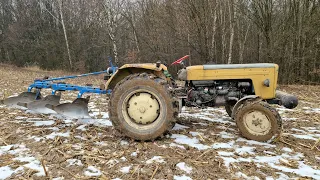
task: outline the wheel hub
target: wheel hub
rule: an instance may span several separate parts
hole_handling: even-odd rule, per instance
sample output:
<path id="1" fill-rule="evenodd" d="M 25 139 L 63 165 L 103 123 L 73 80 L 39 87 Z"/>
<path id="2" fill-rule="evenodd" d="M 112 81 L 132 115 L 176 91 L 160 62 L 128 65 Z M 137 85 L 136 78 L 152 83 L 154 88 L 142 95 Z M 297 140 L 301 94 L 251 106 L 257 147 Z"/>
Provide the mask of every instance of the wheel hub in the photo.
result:
<path id="1" fill-rule="evenodd" d="M 257 111 L 252 111 L 248 113 L 243 117 L 244 119 L 244 123 L 246 127 L 249 132 L 255 135 L 263 135 L 268 134 L 271 128 L 271 123 L 269 119 L 263 112 Z"/>
<path id="2" fill-rule="evenodd" d="M 129 100 L 127 106 L 127 112 L 133 122 L 140 124 L 148 124 L 153 122 L 157 119 L 159 115 L 159 111 L 160 107 L 158 102 L 156 98 L 152 95 L 148 93 L 135 93 Z"/>
<path id="3" fill-rule="evenodd" d="M 140 107 L 139 109 L 140 113 L 145 113 L 146 109 L 145 107 Z"/>

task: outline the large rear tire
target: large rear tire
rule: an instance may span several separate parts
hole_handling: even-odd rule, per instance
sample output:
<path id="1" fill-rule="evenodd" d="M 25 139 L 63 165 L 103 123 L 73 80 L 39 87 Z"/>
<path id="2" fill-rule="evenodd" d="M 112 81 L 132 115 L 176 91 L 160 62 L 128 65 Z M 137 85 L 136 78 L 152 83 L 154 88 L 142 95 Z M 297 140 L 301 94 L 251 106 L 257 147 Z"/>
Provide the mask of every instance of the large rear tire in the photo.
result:
<path id="1" fill-rule="evenodd" d="M 279 136 L 281 132 L 282 128 L 282 121 L 280 116 L 276 109 L 264 102 L 260 101 L 246 101 L 236 110 L 235 115 L 235 120 L 240 132 L 245 138 L 258 141 L 271 141 Z"/>
<path id="2" fill-rule="evenodd" d="M 168 85 L 166 81 L 151 74 L 144 73 L 140 74 L 134 74 L 127 77 L 118 83 L 114 89 L 109 102 L 109 116 L 115 128 L 122 133 L 131 138 L 138 140 L 153 140 L 171 130 L 174 125 L 178 110 L 177 104 L 168 90 Z"/>

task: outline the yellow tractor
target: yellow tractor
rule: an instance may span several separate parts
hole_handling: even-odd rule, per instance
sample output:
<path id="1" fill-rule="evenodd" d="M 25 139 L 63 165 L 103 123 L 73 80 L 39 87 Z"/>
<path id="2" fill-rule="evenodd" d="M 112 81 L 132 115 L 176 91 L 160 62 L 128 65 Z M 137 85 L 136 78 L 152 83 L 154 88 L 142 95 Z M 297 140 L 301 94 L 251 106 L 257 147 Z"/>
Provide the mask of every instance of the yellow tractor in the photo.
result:
<path id="1" fill-rule="evenodd" d="M 106 84 L 106 89 L 112 89 L 109 105 L 109 116 L 115 128 L 119 131 L 127 136 L 137 140 L 153 140 L 161 136 L 171 130 L 175 124 L 177 117 L 183 106 L 204 108 L 209 107 L 217 107 L 224 106 L 230 117 L 234 119 L 241 134 L 246 138 L 258 141 L 270 141 L 277 137 L 280 133 L 282 129 L 282 121 L 279 114 L 271 104 L 277 104 L 282 105 L 287 108 L 295 108 L 298 104 L 298 100 L 295 96 L 281 92 L 276 90 L 278 75 L 278 65 L 269 63 L 247 64 L 224 64 L 202 65 L 183 67 L 178 73 L 178 80 L 184 82 L 182 86 L 178 86 L 176 82 L 169 73 L 166 66 L 160 62 L 152 64 L 128 64 L 121 67 L 109 78 Z M 187 55 L 171 64 L 182 64 L 189 56 Z"/>
<path id="2" fill-rule="evenodd" d="M 224 106 L 230 117 L 234 119 L 241 134 L 246 138 L 259 141 L 269 141 L 277 137 L 282 129 L 282 122 L 279 113 L 269 104 L 278 104 L 288 108 L 295 108 L 298 104 L 298 99 L 294 96 L 276 90 L 278 75 L 278 65 L 269 63 L 249 64 L 210 64 L 185 67 L 183 62 L 190 56 L 186 55 L 171 64 L 183 64 L 183 68 L 178 71 L 178 80 L 184 83 L 178 83 L 172 78 L 165 65 L 160 62 L 145 64 L 127 64 L 119 68 L 113 66 L 110 58 L 110 66 L 107 70 L 103 71 L 71 76 L 37 79 L 28 88 L 28 92 L 24 92 L 17 96 L 0 100 L 0 104 L 15 107 L 24 107 L 39 113 L 57 113 L 70 118 L 90 118 L 87 107 L 90 97 L 82 98 L 83 93 L 111 94 L 109 105 L 109 116 L 115 128 L 131 138 L 139 140 L 152 140 L 161 136 L 173 128 L 183 106 L 203 108 Z M 105 87 L 80 86 L 61 82 L 66 79 L 70 79 L 107 73 Z M 78 98 L 71 103 L 60 104 L 60 93 L 64 91 L 79 91 Z M 42 98 L 41 89 L 52 89 L 52 94 Z M 184 84 L 179 86 L 176 84 Z"/>

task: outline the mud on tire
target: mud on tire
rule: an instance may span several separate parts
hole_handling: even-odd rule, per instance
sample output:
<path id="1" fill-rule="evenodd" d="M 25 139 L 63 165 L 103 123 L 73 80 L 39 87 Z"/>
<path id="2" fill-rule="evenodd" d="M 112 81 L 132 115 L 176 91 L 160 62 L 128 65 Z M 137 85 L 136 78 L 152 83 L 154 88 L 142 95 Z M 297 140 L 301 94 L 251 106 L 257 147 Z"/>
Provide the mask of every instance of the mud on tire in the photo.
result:
<path id="1" fill-rule="evenodd" d="M 138 140 L 152 140 L 164 134 L 173 128 L 178 111 L 178 105 L 177 103 L 168 90 L 168 85 L 166 81 L 152 74 L 144 73 L 139 74 L 133 74 L 127 77 L 118 83 L 114 89 L 109 102 L 109 116 L 115 128 L 122 133 L 131 138 Z"/>
<path id="2" fill-rule="evenodd" d="M 276 109 L 271 106 L 265 102 L 261 101 L 247 101 L 238 108 L 235 113 L 235 120 L 240 132 L 245 138 L 258 141 L 271 141 L 279 136 L 282 130 L 282 121 L 280 116 Z"/>

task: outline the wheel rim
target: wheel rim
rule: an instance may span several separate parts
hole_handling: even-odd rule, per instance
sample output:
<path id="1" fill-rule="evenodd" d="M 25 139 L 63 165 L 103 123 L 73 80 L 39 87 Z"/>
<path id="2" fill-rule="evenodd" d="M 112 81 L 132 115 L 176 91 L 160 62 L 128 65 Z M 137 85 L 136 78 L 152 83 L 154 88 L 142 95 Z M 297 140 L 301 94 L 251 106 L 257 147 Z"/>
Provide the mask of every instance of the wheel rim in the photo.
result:
<path id="1" fill-rule="evenodd" d="M 128 94 L 126 97 L 123 105 L 124 115 L 125 120 L 130 124 L 146 125 L 151 124 L 157 120 L 160 114 L 161 107 L 160 106 L 159 99 L 155 94 L 150 91 L 144 90 L 137 90 Z"/>
<path id="2" fill-rule="evenodd" d="M 127 104 L 127 110 L 128 114 L 135 123 L 142 124 L 147 124 L 151 123 L 155 121 L 159 115 L 159 110 L 160 106 L 157 100 L 152 94 L 146 93 L 134 93 L 130 98 Z"/>
<path id="3" fill-rule="evenodd" d="M 263 113 L 264 112 L 254 110 L 254 111 L 249 112 L 247 113 L 243 116 L 244 124 L 246 128 L 251 134 L 256 135 L 264 135 L 268 134 L 271 129 L 271 122 L 268 117 L 268 116 Z"/>

